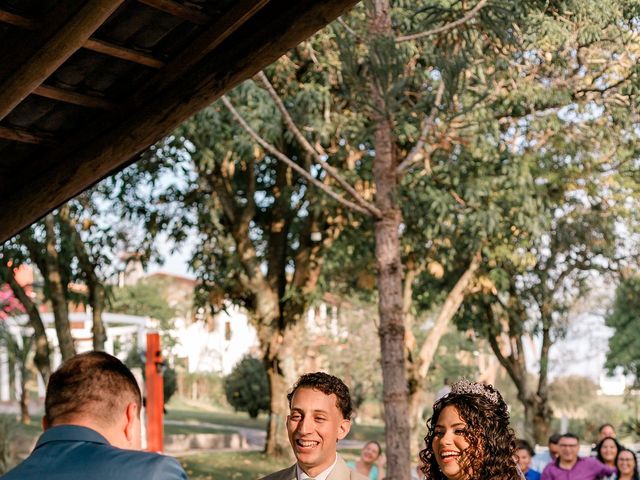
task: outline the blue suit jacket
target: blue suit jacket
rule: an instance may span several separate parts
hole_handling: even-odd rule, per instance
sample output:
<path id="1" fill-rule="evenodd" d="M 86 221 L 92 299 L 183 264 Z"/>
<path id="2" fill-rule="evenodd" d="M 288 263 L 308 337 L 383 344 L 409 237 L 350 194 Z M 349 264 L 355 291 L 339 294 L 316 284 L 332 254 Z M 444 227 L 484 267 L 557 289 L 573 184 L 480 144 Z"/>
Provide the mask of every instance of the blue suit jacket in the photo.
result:
<path id="1" fill-rule="evenodd" d="M 111 446 L 104 437 L 92 429 L 70 425 L 60 425 L 49 429 L 41 435 L 32 453 L 20 464 L 0 478 L 2 480 L 155 480 L 186 480 L 187 476 L 177 460 L 160 454 L 122 449 Z"/>

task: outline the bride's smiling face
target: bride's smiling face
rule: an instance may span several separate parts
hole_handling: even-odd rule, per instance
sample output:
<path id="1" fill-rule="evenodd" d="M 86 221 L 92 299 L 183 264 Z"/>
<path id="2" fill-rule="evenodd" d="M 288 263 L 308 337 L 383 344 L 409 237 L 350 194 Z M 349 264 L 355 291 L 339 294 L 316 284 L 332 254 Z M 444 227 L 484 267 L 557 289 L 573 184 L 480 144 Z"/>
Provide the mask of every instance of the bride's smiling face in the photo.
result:
<path id="1" fill-rule="evenodd" d="M 441 412 L 435 425 L 432 443 L 432 447 L 436 461 L 442 473 L 450 480 L 463 480 L 466 476 L 461 466 L 465 451 L 470 445 L 466 437 L 467 425 L 465 421 L 461 418 L 457 409 L 453 406 L 447 406 Z"/>

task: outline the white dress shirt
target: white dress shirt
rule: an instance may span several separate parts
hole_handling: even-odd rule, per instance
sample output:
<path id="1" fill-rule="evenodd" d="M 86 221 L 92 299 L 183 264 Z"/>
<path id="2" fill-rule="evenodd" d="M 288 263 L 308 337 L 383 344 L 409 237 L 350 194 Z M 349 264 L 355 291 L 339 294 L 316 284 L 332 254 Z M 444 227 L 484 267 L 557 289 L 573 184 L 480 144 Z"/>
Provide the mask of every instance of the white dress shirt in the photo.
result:
<path id="1" fill-rule="evenodd" d="M 336 458 L 331 466 L 326 469 L 319 474 L 315 477 L 311 477 L 304 472 L 298 464 L 296 464 L 296 474 L 297 480 L 307 480 L 311 478 L 318 480 L 326 480 L 335 466 L 337 462 L 337 453 Z"/>

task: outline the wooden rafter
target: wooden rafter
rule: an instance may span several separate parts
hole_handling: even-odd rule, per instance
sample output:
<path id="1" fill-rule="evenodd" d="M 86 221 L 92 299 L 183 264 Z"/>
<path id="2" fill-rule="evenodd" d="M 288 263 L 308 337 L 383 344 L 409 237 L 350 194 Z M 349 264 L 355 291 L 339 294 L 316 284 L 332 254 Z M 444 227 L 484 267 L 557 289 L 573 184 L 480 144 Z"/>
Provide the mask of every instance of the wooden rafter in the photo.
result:
<path id="1" fill-rule="evenodd" d="M 158 10 L 163 11 L 175 17 L 189 21 L 195 24 L 204 25 L 210 21 L 210 16 L 198 9 L 190 7 L 171 0 L 138 0 L 139 2 Z"/>
<path id="2" fill-rule="evenodd" d="M 159 92 L 172 83 L 218 46 L 242 25 L 263 8 L 271 0 L 236 0 L 233 6 L 221 16 L 215 19 L 199 37 L 189 47 L 189 56 L 178 56 L 168 63 L 165 69 L 153 78 L 142 88 L 137 96 L 143 96 Z"/>
<path id="3" fill-rule="evenodd" d="M 82 47 L 99 26 L 113 13 L 123 0 L 89 0 L 78 12 L 44 47 L 37 51 L 33 57 L 14 72 L 0 87 L 0 120 L 4 118 L 75 52 Z"/>
<path id="4" fill-rule="evenodd" d="M 145 53 L 111 43 L 100 39 L 89 38 L 83 46 L 83 48 L 110 56 L 116 58 L 127 60 L 135 63 L 157 69 L 164 68 L 165 62 Z M 26 29 L 31 30 L 35 30 L 41 26 L 41 22 L 27 17 L 0 10 L 0 23 L 6 23 Z"/>
<path id="5" fill-rule="evenodd" d="M 21 143 L 38 144 L 54 144 L 54 137 L 48 134 L 31 132 L 26 130 L 0 126 L 0 139 L 14 141 Z"/>
<path id="6" fill-rule="evenodd" d="M 163 68 L 165 64 L 164 62 L 150 55 L 131 49 L 100 40 L 91 38 L 83 45 L 84 48 L 110 56 L 116 58 L 118 58 L 157 69 Z"/>
<path id="7" fill-rule="evenodd" d="M 34 20 L 21 15 L 16 14 L 6 11 L 0 10 L 0 22 L 12 25 L 29 30 L 33 30 L 37 28 L 38 22 Z"/>
<path id="8" fill-rule="evenodd" d="M 71 132 L 68 142 L 61 142 L 61 146 L 48 151 L 46 157 L 34 156 L 31 170 L 37 174 L 23 180 L 29 183 L 29 189 L 16 188 L 4 192 L 0 201 L 0 242 L 7 238 L 100 179 L 132 162 L 140 152 L 163 136 L 169 133 L 181 122 L 242 81 L 252 76 L 290 49 L 354 5 L 358 0 L 272 0 L 243 25 L 235 30 L 222 44 L 202 57 L 199 61 L 164 88 L 162 96 L 152 92 L 124 105 L 111 118 L 103 118 L 82 130 L 82 138 Z"/>
<path id="9" fill-rule="evenodd" d="M 33 93 L 40 96 L 55 100 L 73 104 L 85 107 L 106 110 L 113 110 L 116 106 L 113 102 L 105 98 L 93 96 L 76 92 L 66 89 L 45 85 L 40 85 L 35 89 Z"/>

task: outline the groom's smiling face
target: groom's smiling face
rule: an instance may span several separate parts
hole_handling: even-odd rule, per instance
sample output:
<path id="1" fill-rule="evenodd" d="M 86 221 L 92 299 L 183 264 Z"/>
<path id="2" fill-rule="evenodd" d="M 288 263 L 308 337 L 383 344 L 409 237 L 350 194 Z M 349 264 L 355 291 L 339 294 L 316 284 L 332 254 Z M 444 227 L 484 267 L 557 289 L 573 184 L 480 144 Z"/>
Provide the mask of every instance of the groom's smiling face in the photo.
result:
<path id="1" fill-rule="evenodd" d="M 331 466 L 336 458 L 337 441 L 345 437 L 350 430 L 350 421 L 344 418 L 337 404 L 337 398 L 335 394 L 328 395 L 318 390 L 306 387 L 296 390 L 291 400 L 290 414 L 287 418 L 287 429 L 290 442 L 299 465 L 307 475 L 314 477 Z"/>

